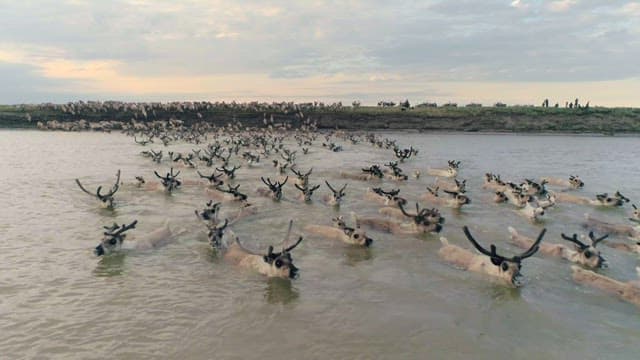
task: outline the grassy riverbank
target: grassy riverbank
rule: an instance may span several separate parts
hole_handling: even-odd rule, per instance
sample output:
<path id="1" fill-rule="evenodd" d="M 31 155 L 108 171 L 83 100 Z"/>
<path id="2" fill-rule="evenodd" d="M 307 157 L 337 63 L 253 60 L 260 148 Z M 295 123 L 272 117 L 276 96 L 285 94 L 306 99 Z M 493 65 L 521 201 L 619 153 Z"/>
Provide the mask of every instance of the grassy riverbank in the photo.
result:
<path id="1" fill-rule="evenodd" d="M 357 108 L 345 107 L 337 109 L 317 108 L 304 110 L 302 118 L 316 121 L 320 128 L 335 128 L 359 130 L 394 129 L 412 129 L 421 131 L 514 132 L 602 133 L 606 134 L 625 133 L 640 133 L 640 108 L 607 108 L 601 107 L 579 108 L 549 108 L 525 106 L 495 107 L 436 107 L 414 108 L 403 110 L 397 107 L 382 108 L 362 106 Z M 241 107 L 231 108 L 212 107 L 207 109 L 189 110 L 157 109 L 143 117 L 139 111 L 128 109 L 103 109 L 99 110 L 81 109 L 70 111 L 51 106 L 27 105 L 0 105 L 0 128 L 34 128 L 38 121 L 72 121 L 84 119 L 93 122 L 105 120 L 131 121 L 132 118 L 138 121 L 167 120 L 173 118 L 189 123 L 202 120 L 220 125 L 237 120 L 248 126 L 262 126 L 264 115 L 274 115 L 275 121 L 287 120 L 296 123 L 301 121 L 300 113 L 272 109 L 268 111 Z"/>

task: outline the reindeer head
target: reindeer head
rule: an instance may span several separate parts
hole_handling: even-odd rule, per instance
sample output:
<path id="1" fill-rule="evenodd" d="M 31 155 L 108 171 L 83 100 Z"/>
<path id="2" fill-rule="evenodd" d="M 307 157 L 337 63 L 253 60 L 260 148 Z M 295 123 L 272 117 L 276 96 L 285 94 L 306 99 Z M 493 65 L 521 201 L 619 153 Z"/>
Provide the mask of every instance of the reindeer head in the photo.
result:
<path id="1" fill-rule="evenodd" d="M 336 227 L 340 228 L 344 233 L 347 237 L 347 242 L 348 244 L 368 247 L 372 244 L 373 240 L 367 236 L 365 231 L 361 227 L 360 222 L 355 214 L 356 213 L 352 213 L 352 217 L 354 221 L 355 228 L 347 226 L 342 216 L 332 219 Z"/>
<path id="2" fill-rule="evenodd" d="M 402 213 L 413 221 L 415 225 L 420 227 L 423 232 L 434 232 L 438 233 L 442 230 L 445 219 L 441 215 L 437 209 L 420 209 L 419 205 L 420 204 L 416 203 L 416 213 L 412 214 L 408 213 L 404 208 L 404 204 L 398 204 L 399 207 Z"/>
<path id="3" fill-rule="evenodd" d="M 584 187 L 584 182 L 576 175 L 571 175 L 569 178 L 569 182 L 571 187 L 575 189 L 576 189 Z"/>
<path id="4" fill-rule="evenodd" d="M 466 191 L 466 180 L 458 181 L 460 180 L 454 179 L 454 181 L 456 185 L 456 191 L 460 193 L 465 193 Z"/>
<path id="5" fill-rule="evenodd" d="M 204 175 L 198 171 L 197 170 L 197 174 L 202 178 L 207 179 L 210 185 L 212 185 L 216 187 L 224 185 L 224 181 L 220 179 L 222 175 L 220 175 L 216 176 L 215 172 L 212 172 L 212 174 L 208 176 Z"/>
<path id="6" fill-rule="evenodd" d="M 298 182 L 298 183 L 302 188 L 307 187 L 308 183 L 309 176 L 311 175 L 313 168 L 311 168 L 308 172 L 303 174 L 301 171 L 298 171 L 294 169 L 290 169 L 296 175 Z"/>
<path id="7" fill-rule="evenodd" d="M 103 238 L 101 242 L 94 250 L 94 255 L 99 256 L 108 255 L 112 253 L 117 252 L 121 249 L 123 242 L 126 237 L 125 232 L 136 227 L 137 219 L 128 225 L 124 225 L 119 226 L 115 223 L 111 226 L 104 226 Z"/>
<path id="8" fill-rule="evenodd" d="M 345 190 L 347 186 L 347 184 L 346 184 L 341 188 L 339 190 L 335 190 L 325 179 L 325 183 L 329 188 L 332 192 L 332 196 L 331 201 L 334 205 L 340 205 L 342 198 L 346 195 Z"/>
<path id="9" fill-rule="evenodd" d="M 459 192 L 455 192 L 444 190 L 444 192 L 448 194 L 452 197 L 454 198 L 456 204 L 460 206 L 468 204 L 472 203 L 471 202 L 470 198 L 466 196 L 466 195 Z"/>
<path id="10" fill-rule="evenodd" d="M 299 184 L 294 184 L 295 187 L 302 192 L 304 199 L 305 202 L 311 202 L 311 198 L 313 194 L 314 191 L 318 189 L 321 185 L 318 185 L 310 187 L 301 187 L 297 185 Z"/>
<path id="11" fill-rule="evenodd" d="M 573 234 L 572 238 L 562 233 L 561 235 L 562 239 L 572 242 L 575 246 L 575 250 L 577 251 L 578 255 L 575 261 L 584 266 L 592 268 L 604 268 L 608 267 L 605 259 L 601 256 L 600 251 L 596 249 L 597 244 L 608 237 L 608 234 L 598 238 L 596 238 L 593 232 L 589 232 L 589 237 L 591 241 L 591 245 L 587 245 L 579 240 L 577 234 Z"/>
<path id="12" fill-rule="evenodd" d="M 170 168 L 170 172 L 165 175 L 164 177 L 159 175 L 156 170 L 155 172 L 154 170 L 154 174 L 160 179 L 162 184 L 166 191 L 170 193 L 171 192 L 181 186 L 181 181 L 177 179 L 177 177 L 180 173 L 180 171 L 174 174 L 173 169 L 174 168 Z"/>
<path id="13" fill-rule="evenodd" d="M 303 236 L 299 237 L 295 244 L 285 248 L 289 238 L 293 222 L 291 219 L 287 234 L 283 242 L 282 251 L 275 253 L 273 246 L 269 246 L 267 254 L 260 254 L 247 249 L 242 245 L 236 236 L 236 243 L 246 252 L 250 254 L 260 256 L 267 265 L 268 263 L 268 267 L 264 272 L 264 274 L 270 277 L 278 277 L 287 279 L 294 279 L 298 277 L 299 269 L 293 264 L 293 260 L 290 252 L 302 242 Z"/>
<path id="14" fill-rule="evenodd" d="M 455 170 L 459 169 L 460 163 L 461 163 L 460 161 L 450 160 L 449 159 L 448 164 L 449 168 L 451 169 L 455 169 Z"/>
<path id="15" fill-rule="evenodd" d="M 215 203 L 211 200 L 206 204 L 206 207 L 203 211 L 199 212 L 195 209 L 195 213 L 197 217 L 203 220 L 208 221 L 211 223 L 218 223 L 218 216 L 220 208 L 221 203 Z"/>
<path id="16" fill-rule="evenodd" d="M 597 201 L 599 201 L 602 205 L 607 206 L 621 206 L 624 204 L 624 200 L 622 198 L 614 196 L 612 197 L 607 194 L 608 193 L 604 193 L 602 194 L 597 194 L 596 197 Z"/>
<path id="17" fill-rule="evenodd" d="M 380 179 L 384 177 L 384 174 L 378 165 L 373 165 L 368 168 L 363 168 L 362 171 Z"/>
<path id="18" fill-rule="evenodd" d="M 222 241 L 224 234 L 229 222 L 226 218 L 223 225 L 209 225 L 208 228 L 209 230 L 208 235 L 208 239 L 210 244 L 214 249 L 218 249 L 224 245 Z"/>
<path id="19" fill-rule="evenodd" d="M 229 184 L 227 184 L 228 189 L 227 190 L 219 189 L 217 190 L 227 193 L 231 194 L 234 198 L 234 200 L 243 202 L 247 201 L 248 197 L 247 195 L 242 193 L 238 190 L 240 185 L 239 184 L 234 187 L 233 187 Z"/>
<path id="20" fill-rule="evenodd" d="M 519 287 L 523 285 L 521 272 L 520 274 L 522 260 L 526 259 L 534 254 L 538 251 L 540 242 L 541 242 L 547 229 L 543 229 L 536 240 L 528 250 L 519 255 L 508 258 L 497 254 L 495 245 L 491 243 L 489 251 L 482 247 L 473 237 L 469 231 L 468 227 L 464 226 L 463 230 L 467 238 L 479 252 L 489 257 L 492 263 L 496 268 L 490 271 L 491 274 L 500 278 L 516 287 Z"/>
<path id="21" fill-rule="evenodd" d="M 261 178 L 262 182 L 266 185 L 267 185 L 269 189 L 272 193 L 273 199 L 277 201 L 281 200 L 282 196 L 282 187 L 285 185 L 288 180 L 288 175 L 282 183 L 277 181 L 273 184 L 269 178 L 265 180 L 262 176 Z"/>
<path id="22" fill-rule="evenodd" d="M 89 191 L 85 189 L 78 179 L 74 179 L 82 191 L 92 196 L 94 196 L 101 201 L 102 206 L 109 209 L 113 209 L 114 201 L 113 195 L 118 191 L 120 184 L 120 170 L 117 170 L 116 181 L 109 192 L 106 194 L 101 194 L 102 186 L 98 187 L 95 194 L 90 193 Z"/>

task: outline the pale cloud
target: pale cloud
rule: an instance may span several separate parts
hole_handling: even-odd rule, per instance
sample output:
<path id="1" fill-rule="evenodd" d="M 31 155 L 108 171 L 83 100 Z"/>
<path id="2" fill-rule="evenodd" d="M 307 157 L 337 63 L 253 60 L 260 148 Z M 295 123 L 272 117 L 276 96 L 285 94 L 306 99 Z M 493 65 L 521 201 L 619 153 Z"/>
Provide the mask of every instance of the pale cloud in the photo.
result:
<path id="1" fill-rule="evenodd" d="M 570 10 L 570 8 L 577 4 L 577 0 L 562 0 L 558 1 L 553 1 L 548 4 L 548 9 L 555 12 L 564 12 Z"/>
<path id="2" fill-rule="evenodd" d="M 635 21 L 640 12 L 640 2 L 584 0 L 580 1 L 476 0 L 401 2 L 352 0 L 347 2 L 335 0 L 293 2 L 282 0 L 170 0 L 58 1 L 44 0 L 37 3 L 21 1 L 4 1 L 0 17 L 4 29 L 0 34 L 0 64 L 24 74 L 11 78 L 26 90 L 31 84 L 34 94 L 57 93 L 84 98 L 122 95 L 134 99 L 167 99 L 195 96 L 201 99 L 256 97 L 278 99 L 298 96 L 305 99 L 315 96 L 347 101 L 351 95 L 374 101 L 376 97 L 394 98 L 439 96 L 440 101 L 479 101 L 490 103 L 509 97 L 523 104 L 545 92 L 536 90 L 527 95 L 527 84 L 541 84 L 531 88 L 562 88 L 562 92 L 579 94 L 584 88 L 594 92 L 593 99 L 640 104 L 631 90 L 610 97 L 600 96 L 596 87 L 583 84 L 618 84 L 629 89 L 640 77 L 640 70 L 633 60 L 640 57 L 639 24 Z M 10 91 L 1 92 L 0 102 L 13 102 Z M 487 85 L 486 91 L 478 91 L 478 84 Z M 607 94 L 619 90 L 606 88 Z M 516 84 L 526 90 L 517 91 Z"/>

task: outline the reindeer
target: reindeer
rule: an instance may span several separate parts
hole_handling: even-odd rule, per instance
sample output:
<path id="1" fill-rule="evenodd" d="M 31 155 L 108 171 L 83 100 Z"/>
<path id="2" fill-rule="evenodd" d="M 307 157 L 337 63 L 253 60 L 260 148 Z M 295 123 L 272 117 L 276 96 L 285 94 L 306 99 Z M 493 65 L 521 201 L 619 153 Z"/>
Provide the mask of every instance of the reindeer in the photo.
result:
<path id="1" fill-rule="evenodd" d="M 282 199 L 282 189 L 288 180 L 287 176 L 284 181 L 280 182 L 276 181 L 273 184 L 269 178 L 265 179 L 261 177 L 262 182 L 267 185 L 268 189 L 260 188 L 256 190 L 259 195 L 264 196 L 269 196 L 273 198 L 273 200 L 278 201 Z"/>
<path id="2" fill-rule="evenodd" d="M 562 244 L 540 244 L 540 253 L 549 256 L 560 257 L 574 263 L 577 263 L 583 266 L 591 268 L 607 268 L 607 261 L 602 257 L 600 251 L 596 249 L 597 244 L 608 237 L 608 234 L 597 239 L 592 231 L 588 235 L 592 245 L 585 244 L 578 239 L 577 233 L 570 237 L 564 234 L 561 234 L 562 239 L 573 243 L 574 247 L 572 248 Z M 512 243 L 521 248 L 526 249 L 530 247 L 534 242 L 534 240 L 520 234 L 512 227 L 508 227 Z"/>
<path id="3" fill-rule="evenodd" d="M 635 204 L 632 204 L 633 209 L 632 216 L 628 219 L 633 222 L 640 223 L 640 209 L 637 208 Z"/>
<path id="4" fill-rule="evenodd" d="M 283 243 L 281 252 L 273 253 L 273 246 L 269 246 L 267 253 L 263 254 L 245 248 L 240 242 L 238 237 L 235 238 L 235 242 L 228 246 L 225 250 L 224 258 L 229 261 L 243 268 L 250 269 L 268 277 L 278 277 L 286 279 L 294 279 L 298 277 L 299 269 L 293 264 L 293 260 L 290 252 L 300 244 L 303 239 L 301 235 L 294 245 L 285 247 L 290 235 L 293 221 L 291 219 L 288 230 Z"/>
<path id="5" fill-rule="evenodd" d="M 227 190 L 220 188 L 222 187 L 214 188 L 213 190 L 207 189 L 205 191 L 208 196 L 217 200 L 221 202 L 232 202 L 237 201 L 243 203 L 247 203 L 248 196 L 242 193 L 238 190 L 240 185 L 239 184 L 234 187 L 227 183 Z"/>
<path id="6" fill-rule="evenodd" d="M 318 185 L 310 187 L 309 186 L 305 187 L 301 187 L 297 184 L 293 184 L 297 189 L 301 191 L 301 197 L 304 202 L 312 202 L 311 197 L 316 190 L 321 186 L 319 185 Z"/>
<path id="7" fill-rule="evenodd" d="M 351 213 L 356 228 L 348 227 L 346 224 L 342 216 L 332 219 L 334 226 L 314 225 L 308 225 L 304 228 L 306 232 L 318 235 L 328 239 L 341 241 L 347 244 L 352 245 L 368 247 L 372 244 L 373 240 L 367 236 L 365 231 L 361 229 L 361 223 L 355 213 Z"/>
<path id="8" fill-rule="evenodd" d="M 229 220 L 225 218 L 225 222 L 221 225 L 217 224 L 207 224 L 208 232 L 207 237 L 210 245 L 215 249 L 220 248 L 224 243 L 223 238 L 226 233 L 225 232 L 229 224 Z"/>
<path id="9" fill-rule="evenodd" d="M 636 281 L 622 282 L 580 267 L 575 265 L 571 266 L 573 280 L 578 283 L 590 286 L 601 290 L 607 293 L 618 296 L 621 299 L 640 307 L 640 281 Z M 640 268 L 635 267 L 639 277 L 640 277 Z"/>
<path id="10" fill-rule="evenodd" d="M 229 169 L 225 164 L 224 166 L 220 168 L 216 168 L 216 170 L 223 173 L 227 179 L 234 179 L 235 177 L 235 171 L 241 168 L 241 166 L 235 166 L 235 165 L 231 168 Z"/>
<path id="11" fill-rule="evenodd" d="M 308 172 L 303 174 L 301 171 L 298 171 L 294 169 L 290 170 L 297 176 L 296 180 L 295 184 L 296 184 L 303 188 L 307 187 L 308 185 L 309 176 L 310 176 L 313 170 L 313 168 L 311 168 Z"/>
<path id="12" fill-rule="evenodd" d="M 586 222 L 584 226 L 596 229 L 603 232 L 607 232 L 611 234 L 626 236 L 631 239 L 640 241 L 640 226 L 635 226 L 624 224 L 616 224 L 610 223 L 597 219 L 593 218 L 590 214 L 584 214 Z"/>
<path id="13" fill-rule="evenodd" d="M 526 195 L 529 200 L 525 204 L 523 208 L 517 210 L 517 213 L 527 218 L 532 221 L 536 221 L 545 214 L 544 208 L 538 205 L 537 201 L 532 196 Z"/>
<path id="14" fill-rule="evenodd" d="M 95 256 L 104 256 L 113 254 L 125 250 L 149 250 L 163 246 L 171 242 L 175 235 L 171 230 L 167 221 L 164 226 L 148 234 L 136 241 L 124 243 L 126 236 L 125 232 L 135 228 L 138 220 L 134 220 L 131 224 L 118 226 L 115 222 L 112 226 L 104 226 L 103 238 L 98 246 L 94 250 Z"/>
<path id="15" fill-rule="evenodd" d="M 164 188 L 166 192 L 170 193 L 174 190 L 178 188 L 182 185 L 181 181 L 176 178 L 180 173 L 180 171 L 174 174 L 172 166 L 169 171 L 164 177 L 159 175 L 157 171 L 154 171 L 154 174 L 160 179 L 161 183 Z"/>
<path id="16" fill-rule="evenodd" d="M 213 203 L 213 201 L 211 200 L 206 203 L 206 208 L 199 213 L 196 209 L 195 212 L 196 216 L 207 223 L 207 225 L 212 224 L 214 225 L 218 223 L 218 217 L 221 204 L 220 202 Z"/>
<path id="17" fill-rule="evenodd" d="M 407 200 L 399 196 L 398 195 L 400 191 L 399 189 L 395 189 L 388 191 L 386 191 L 381 188 L 374 188 L 368 189 L 365 193 L 365 199 L 374 201 L 383 205 L 387 206 L 391 204 L 398 206 L 398 204 L 406 204 Z"/>
<path id="18" fill-rule="evenodd" d="M 601 206 L 608 207 L 616 207 L 623 206 L 627 202 L 629 202 L 629 199 L 625 197 L 618 191 L 613 195 L 615 196 L 610 196 L 606 193 L 601 194 L 597 194 L 595 200 L 566 193 L 556 193 L 556 201 L 563 202 L 573 203 L 583 205 Z"/>
<path id="19" fill-rule="evenodd" d="M 325 180 L 325 183 L 332 193 L 331 195 L 327 195 L 323 197 L 323 201 L 329 205 L 334 206 L 339 206 L 344 196 L 346 195 L 345 190 L 348 184 L 345 183 L 343 187 L 338 190 L 336 190 L 331 186 L 329 182 Z"/>
<path id="20" fill-rule="evenodd" d="M 358 174 L 350 174 L 342 172 L 341 177 L 356 180 L 367 181 L 375 179 L 379 180 L 383 178 L 385 173 L 380 169 L 379 165 L 373 165 L 368 168 L 362 168 L 362 173 Z"/>
<path id="21" fill-rule="evenodd" d="M 436 188 L 440 188 L 447 191 L 452 192 L 466 193 L 466 180 L 459 181 L 458 179 L 454 178 L 454 182 L 453 184 L 449 182 L 441 180 L 440 178 L 436 178 L 434 185 Z"/>
<path id="22" fill-rule="evenodd" d="M 120 186 L 120 174 L 122 173 L 118 169 L 116 176 L 116 181 L 109 192 L 106 194 L 101 194 L 102 186 L 98 187 L 95 194 L 93 194 L 87 190 L 80 182 L 76 177 L 75 181 L 82 191 L 86 193 L 91 196 L 95 196 L 101 203 L 101 207 L 109 209 L 113 209 L 114 205 L 114 200 L 113 196 L 118 190 Z"/>
<path id="23" fill-rule="evenodd" d="M 396 162 L 391 162 L 387 164 L 385 164 L 385 166 L 390 168 L 391 169 L 391 173 L 387 173 L 389 179 L 397 181 L 404 181 L 408 180 L 408 176 L 403 173 L 402 169 L 398 167 L 398 163 Z"/>
<path id="24" fill-rule="evenodd" d="M 419 204 L 416 203 L 416 214 L 407 213 L 402 204 L 398 204 L 398 208 L 382 208 L 379 212 L 388 216 L 401 219 L 409 219 L 410 222 L 399 223 L 389 219 L 365 218 L 361 219 L 361 223 L 372 227 L 380 231 L 384 231 L 396 234 L 414 235 L 418 234 L 439 233 L 443 228 L 445 220 L 441 215 L 437 209 L 420 209 Z"/>
<path id="25" fill-rule="evenodd" d="M 427 169 L 427 174 L 433 176 L 443 177 L 448 178 L 453 178 L 457 176 L 460 164 L 460 161 L 448 160 L 448 169 L 431 168 Z"/>
<path id="26" fill-rule="evenodd" d="M 466 226 L 462 228 L 467 238 L 472 244 L 482 255 L 476 255 L 471 252 L 456 245 L 450 244 L 446 238 L 442 237 L 440 239 L 443 245 L 438 252 L 441 257 L 446 261 L 462 268 L 465 270 L 488 274 L 499 279 L 507 284 L 515 287 L 519 287 L 523 285 L 521 272 L 521 261 L 536 253 L 547 229 L 542 230 L 537 239 L 528 250 L 519 255 L 508 258 L 497 254 L 496 246 L 492 243 L 489 251 L 482 247 L 473 237 Z"/>
<path id="27" fill-rule="evenodd" d="M 444 192 L 451 196 L 448 198 L 443 198 L 438 195 L 438 188 L 435 189 L 427 188 L 428 192 L 420 197 L 423 200 L 440 205 L 458 209 L 467 204 L 471 204 L 471 199 L 464 194 L 457 192 L 453 192 L 445 190 Z"/>
<path id="28" fill-rule="evenodd" d="M 505 191 L 506 184 L 505 182 L 501 180 L 500 175 L 498 175 L 490 173 L 486 173 L 484 179 L 484 181 L 483 188 L 503 192 Z"/>
<path id="29" fill-rule="evenodd" d="M 558 178 L 550 177 L 545 177 L 541 178 L 540 182 L 546 181 L 550 185 L 559 186 L 567 189 L 568 190 L 574 189 L 579 189 L 584 187 L 584 182 L 576 175 L 571 175 L 568 180 Z"/>
<path id="30" fill-rule="evenodd" d="M 220 178 L 224 175 L 216 175 L 214 171 L 212 174 L 207 176 L 208 175 L 204 175 L 198 171 L 197 170 L 197 175 L 198 173 L 199 177 L 207 180 L 209 186 L 214 188 L 219 187 L 224 185 L 224 181 Z"/>

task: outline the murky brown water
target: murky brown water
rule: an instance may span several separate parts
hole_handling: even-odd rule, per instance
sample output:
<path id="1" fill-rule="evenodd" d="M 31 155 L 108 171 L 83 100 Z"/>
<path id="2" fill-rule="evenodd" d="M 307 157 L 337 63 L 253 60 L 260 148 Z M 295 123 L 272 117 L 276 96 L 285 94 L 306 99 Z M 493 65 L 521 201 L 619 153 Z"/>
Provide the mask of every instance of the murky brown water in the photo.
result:
<path id="1" fill-rule="evenodd" d="M 121 134 L 51 133 L 28 131 L 0 131 L 0 151 L 3 155 L 0 228 L 0 358 L 132 358 L 236 359 L 255 358 L 328 358 L 567 359 L 635 359 L 640 348 L 640 310 L 603 293 L 573 284 L 567 262 L 538 256 L 526 260 L 523 270 L 528 283 L 519 290 L 506 288 L 480 275 L 464 272 L 443 263 L 436 254 L 440 246 L 437 236 L 413 237 L 370 232 L 375 241 L 371 249 L 359 249 L 309 236 L 293 254 L 302 276 L 295 281 L 271 280 L 236 268 L 217 258 L 206 242 L 206 231 L 192 213 L 206 202 L 201 187 L 186 187 L 170 196 L 125 186 L 116 194 L 117 206 L 114 212 L 103 210 L 73 182 L 78 177 L 90 188 L 111 186 L 116 170 L 121 168 L 124 182 L 131 182 L 136 174 L 152 180 L 153 170 L 168 171 L 167 162 L 157 165 L 138 154 L 143 148 Z M 562 205 L 548 211 L 544 224 L 531 224 L 506 205 L 491 204 L 491 192 L 480 188 L 484 172 L 500 173 L 506 180 L 577 174 L 586 182 L 585 195 L 618 190 L 640 203 L 638 186 L 640 150 L 637 138 L 493 135 L 464 135 L 391 133 L 401 146 L 420 148 L 419 156 L 400 166 L 407 171 L 445 165 L 448 159 L 462 160 L 461 177 L 468 179 L 468 192 L 474 203 L 460 212 L 442 208 L 446 221 L 443 233 L 453 242 L 468 247 L 460 226 L 469 225 L 482 242 L 496 241 L 502 249 L 518 251 L 506 243 L 509 224 L 528 234 L 548 226 L 547 241 L 559 242 L 559 232 L 581 232 L 580 222 L 585 211 L 622 223 L 630 208 L 604 211 L 575 205 Z M 298 190 L 287 184 L 283 203 L 253 197 L 260 214 L 234 224 L 234 232 L 256 250 L 282 241 L 288 219 L 293 218 L 298 232 L 308 223 L 329 224 L 336 211 L 318 201 L 307 205 L 294 200 Z M 155 251 L 129 252 L 100 259 L 92 255 L 104 225 L 139 220 L 137 235 L 153 230 L 169 218 L 172 228 L 187 230 L 170 245 Z M 344 143 L 345 152 L 333 153 L 319 146 L 320 139 L 307 156 L 297 156 L 303 169 L 314 166 L 311 183 L 344 183 L 336 173 L 392 160 L 392 151 Z M 622 280 L 633 279 L 638 258 L 606 247 L 602 249 L 611 266 L 604 273 Z M 367 183 L 348 180 L 347 197 L 340 213 L 376 214 L 377 206 L 362 199 Z M 264 160 L 261 167 L 239 169 L 237 183 L 252 196 L 261 176 L 275 176 L 274 168 Z M 434 178 L 426 176 L 400 185 L 403 195 L 414 200 Z M 177 143 L 168 148 L 185 152 L 197 146 Z M 195 170 L 182 169 L 181 179 L 196 179 Z M 317 196 L 329 192 L 323 185 Z M 389 182 L 384 187 L 399 186 Z"/>

